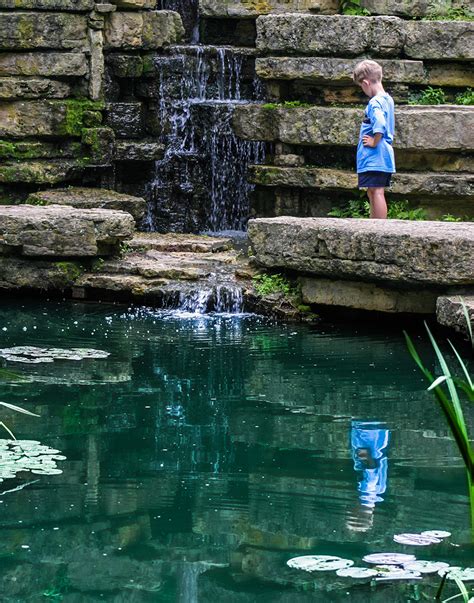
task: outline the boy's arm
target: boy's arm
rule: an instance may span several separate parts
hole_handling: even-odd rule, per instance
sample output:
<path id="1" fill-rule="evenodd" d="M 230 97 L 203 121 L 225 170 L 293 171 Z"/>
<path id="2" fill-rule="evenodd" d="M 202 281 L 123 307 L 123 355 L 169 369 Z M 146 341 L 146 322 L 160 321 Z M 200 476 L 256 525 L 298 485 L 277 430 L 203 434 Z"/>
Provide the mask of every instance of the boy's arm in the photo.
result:
<path id="1" fill-rule="evenodd" d="M 363 141 L 363 145 L 368 147 L 375 148 L 379 143 L 382 138 L 382 133 L 378 132 L 373 137 L 368 135 L 363 136 L 362 141 Z"/>

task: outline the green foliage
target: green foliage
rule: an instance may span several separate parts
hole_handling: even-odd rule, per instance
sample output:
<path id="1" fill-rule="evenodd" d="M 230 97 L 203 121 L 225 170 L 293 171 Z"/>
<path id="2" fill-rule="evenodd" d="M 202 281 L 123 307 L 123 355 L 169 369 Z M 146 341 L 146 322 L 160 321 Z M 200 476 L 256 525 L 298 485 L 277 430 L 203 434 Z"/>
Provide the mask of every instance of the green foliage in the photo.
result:
<path id="1" fill-rule="evenodd" d="M 447 100 L 444 92 L 442 88 L 436 88 L 429 86 L 426 89 L 418 93 L 410 95 L 409 99 L 408 104 L 413 105 L 435 105 L 446 104 Z"/>
<path id="2" fill-rule="evenodd" d="M 454 216 L 454 215 L 447 213 L 449 214 L 446 214 L 441 217 L 441 221 L 450 222 L 458 222 L 462 221 L 462 218 Z"/>
<path id="3" fill-rule="evenodd" d="M 422 20 L 433 20 L 456 21 L 474 21 L 474 13 L 469 8 L 462 6 L 453 8 L 451 0 L 432 0 L 430 7 L 430 13 Z"/>
<path id="4" fill-rule="evenodd" d="M 71 283 L 76 281 L 80 277 L 83 272 L 83 268 L 79 264 L 75 262 L 69 262 L 66 261 L 62 262 L 57 262 L 56 266 L 60 272 L 64 275 L 67 282 Z"/>
<path id="5" fill-rule="evenodd" d="M 92 101 L 85 99 L 73 99 L 64 101 L 66 109 L 61 133 L 70 136 L 81 136 L 84 128 L 93 125 L 99 125 L 102 119 L 100 111 L 104 108 L 104 104 L 99 102 Z"/>
<path id="6" fill-rule="evenodd" d="M 267 109 L 290 108 L 309 108 L 315 105 L 311 105 L 311 104 L 299 101 L 286 101 L 279 103 L 266 103 L 262 105 L 262 108 Z"/>
<path id="7" fill-rule="evenodd" d="M 462 105 L 474 105 L 474 90 L 471 88 L 467 88 L 465 91 L 460 93 L 456 95 L 455 100 L 455 104 Z"/>
<path id="8" fill-rule="evenodd" d="M 121 242 L 120 245 L 120 255 L 122 255 L 122 256 L 132 252 L 134 250 L 128 242 Z"/>
<path id="9" fill-rule="evenodd" d="M 342 14 L 346 15 L 359 16 L 370 16 L 371 13 L 365 9 L 361 7 L 361 0 L 340 0 L 340 7 Z"/>
<path id="10" fill-rule="evenodd" d="M 263 297 L 275 293 L 280 293 L 287 297 L 293 294 L 292 287 L 289 281 L 285 277 L 280 274 L 259 274 L 253 277 L 253 284 L 258 295 Z"/>
<path id="11" fill-rule="evenodd" d="M 347 205 L 341 208 L 332 208 L 328 214 L 330 217 L 343 218 L 369 218 L 370 214 L 370 204 L 367 198 L 362 198 L 349 201 Z M 388 213 L 387 217 L 390 219 L 409 220 L 427 220 L 426 212 L 421 208 L 410 208 L 408 201 L 404 201 L 395 201 L 388 204 Z"/>
<path id="12" fill-rule="evenodd" d="M 105 262 L 103 258 L 98 258 L 94 260 L 92 264 L 91 269 L 94 272 L 100 272 L 103 268 Z"/>

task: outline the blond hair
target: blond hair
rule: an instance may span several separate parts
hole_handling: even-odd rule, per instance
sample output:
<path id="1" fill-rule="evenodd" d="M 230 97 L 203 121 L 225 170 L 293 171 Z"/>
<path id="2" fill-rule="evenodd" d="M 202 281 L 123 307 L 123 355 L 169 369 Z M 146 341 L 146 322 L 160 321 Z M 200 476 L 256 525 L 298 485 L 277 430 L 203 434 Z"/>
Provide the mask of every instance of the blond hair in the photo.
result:
<path id="1" fill-rule="evenodd" d="M 382 68 L 380 64 L 372 60 L 363 60 L 356 65 L 353 72 L 353 79 L 356 84 L 360 84 L 364 80 L 369 80 L 371 83 L 382 82 L 383 72 Z"/>

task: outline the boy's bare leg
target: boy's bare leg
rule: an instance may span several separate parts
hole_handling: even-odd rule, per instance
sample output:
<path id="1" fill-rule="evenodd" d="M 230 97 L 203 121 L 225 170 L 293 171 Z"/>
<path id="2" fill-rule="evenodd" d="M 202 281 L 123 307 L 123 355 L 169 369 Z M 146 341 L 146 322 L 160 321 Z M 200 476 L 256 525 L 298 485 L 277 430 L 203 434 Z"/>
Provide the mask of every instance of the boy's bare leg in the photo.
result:
<path id="1" fill-rule="evenodd" d="M 387 206 L 383 187 L 372 187 L 368 189 L 368 194 L 370 202 L 370 218 L 377 219 L 387 219 Z"/>

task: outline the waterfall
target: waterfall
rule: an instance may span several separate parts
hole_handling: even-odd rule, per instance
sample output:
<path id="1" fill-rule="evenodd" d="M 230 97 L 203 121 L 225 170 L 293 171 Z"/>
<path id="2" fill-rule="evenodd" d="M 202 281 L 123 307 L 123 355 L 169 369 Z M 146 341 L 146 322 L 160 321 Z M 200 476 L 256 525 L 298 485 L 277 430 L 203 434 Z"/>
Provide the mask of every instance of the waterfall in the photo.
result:
<path id="1" fill-rule="evenodd" d="M 158 0 L 158 9 L 172 10 L 180 14 L 186 31 L 186 39 L 192 43 L 197 43 L 199 40 L 199 0 Z"/>
<path id="2" fill-rule="evenodd" d="M 177 310 L 183 312 L 199 315 L 205 314 L 213 312 L 238 314 L 243 312 L 243 295 L 241 287 L 231 284 L 218 284 L 218 285 L 178 292 L 163 296 L 160 302 L 160 309 Z"/>
<path id="3" fill-rule="evenodd" d="M 169 55 L 155 56 L 154 61 L 157 92 L 157 111 L 160 128 L 160 140 L 165 146 L 165 157 L 156 163 L 154 180 L 149 184 L 149 205 L 147 224 L 148 230 L 195 232 L 203 231 L 244 230 L 249 211 L 249 194 L 252 189 L 246 178 L 247 166 L 251 163 L 261 163 L 264 159 L 264 143 L 238 140 L 231 127 L 232 112 L 236 104 L 256 100 L 261 92 L 253 74 L 249 77 L 249 64 L 254 58 L 247 52 L 237 52 L 229 47 L 173 46 Z"/>

